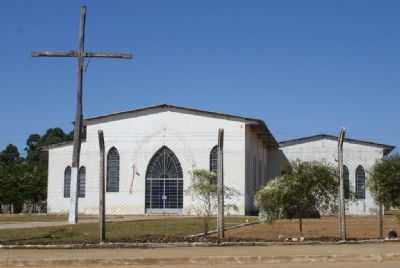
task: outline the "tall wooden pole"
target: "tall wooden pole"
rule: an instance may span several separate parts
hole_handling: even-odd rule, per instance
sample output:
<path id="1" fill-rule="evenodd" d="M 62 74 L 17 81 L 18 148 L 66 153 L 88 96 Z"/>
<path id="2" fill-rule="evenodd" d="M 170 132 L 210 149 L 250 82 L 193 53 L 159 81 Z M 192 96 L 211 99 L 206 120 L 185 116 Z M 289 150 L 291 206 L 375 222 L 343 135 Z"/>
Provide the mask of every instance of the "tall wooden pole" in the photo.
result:
<path id="1" fill-rule="evenodd" d="M 338 155 L 339 177 L 339 234 L 342 241 L 346 240 L 346 231 L 345 212 L 344 189 L 343 168 L 343 146 L 345 135 L 345 130 L 346 129 L 342 128 L 339 135 L 338 142 Z"/>
<path id="2" fill-rule="evenodd" d="M 69 224 L 76 224 L 78 221 L 78 191 L 79 187 L 78 183 L 80 156 L 81 147 L 82 121 L 82 92 L 83 76 L 84 54 L 84 40 L 85 32 L 86 10 L 86 6 L 81 6 L 80 19 L 79 44 L 79 49 L 77 75 L 77 87 L 76 104 L 75 119 L 73 141 L 73 154 L 72 159 L 71 182 L 71 192 L 69 216 Z"/>
<path id="3" fill-rule="evenodd" d="M 99 241 L 100 243 L 104 242 L 105 238 L 106 231 L 105 216 L 105 154 L 104 135 L 102 130 L 98 130 L 98 136 L 100 152 L 100 159 L 99 166 L 100 170 L 99 179 L 99 227 L 98 225 L 99 233 Z"/>
<path id="4" fill-rule="evenodd" d="M 218 132 L 218 158 L 217 181 L 217 186 L 218 208 L 217 220 L 218 238 L 218 242 L 222 242 L 221 241 L 224 237 L 224 174 L 223 153 L 224 133 L 224 129 L 219 129 Z"/>

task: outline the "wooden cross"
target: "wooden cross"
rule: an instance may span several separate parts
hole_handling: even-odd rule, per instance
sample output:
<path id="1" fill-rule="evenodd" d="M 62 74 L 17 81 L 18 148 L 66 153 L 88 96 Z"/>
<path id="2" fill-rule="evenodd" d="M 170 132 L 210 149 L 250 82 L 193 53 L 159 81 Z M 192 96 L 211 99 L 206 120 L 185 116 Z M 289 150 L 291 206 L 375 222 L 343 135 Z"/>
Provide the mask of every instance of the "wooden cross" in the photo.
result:
<path id="1" fill-rule="evenodd" d="M 83 119 L 82 112 L 82 95 L 83 71 L 85 58 L 103 58 L 126 59 L 131 59 L 132 55 L 129 53 L 94 52 L 86 52 L 84 49 L 85 29 L 86 13 L 86 6 L 82 6 L 80 12 L 80 22 L 79 45 L 78 50 L 66 51 L 36 51 L 32 52 L 32 57 L 76 57 L 78 61 L 77 70 L 77 86 L 75 122 L 74 126 L 73 147 L 71 178 L 71 193 L 69 215 L 68 220 L 70 224 L 76 224 L 78 221 L 78 193 L 79 187 L 78 183 L 80 155 L 81 145 L 82 123 Z"/>

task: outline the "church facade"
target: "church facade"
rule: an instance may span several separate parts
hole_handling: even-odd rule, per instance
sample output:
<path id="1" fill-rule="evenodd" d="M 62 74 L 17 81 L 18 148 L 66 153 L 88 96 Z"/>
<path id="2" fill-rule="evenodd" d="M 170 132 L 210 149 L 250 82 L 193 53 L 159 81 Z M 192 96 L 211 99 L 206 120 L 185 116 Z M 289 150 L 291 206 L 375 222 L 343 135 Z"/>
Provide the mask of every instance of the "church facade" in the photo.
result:
<path id="1" fill-rule="evenodd" d="M 238 210 L 230 213 L 243 215 L 256 213 L 254 202 L 254 193 L 269 180 L 281 174 L 282 170 L 292 161 L 321 161 L 334 164 L 337 157 L 335 136 L 321 135 L 278 143 L 263 120 L 164 104 L 140 109 L 89 118 L 84 121 L 86 137 L 82 144 L 79 174 L 79 213 L 98 214 L 99 164 L 99 149 L 97 131 L 103 129 L 106 149 L 106 214 L 149 214 L 153 213 L 182 214 L 193 214 L 199 203 L 189 190 L 192 180 L 192 172 L 196 169 L 205 169 L 216 172 L 218 128 L 224 129 L 224 171 L 225 185 L 234 188 L 239 194 L 227 202 L 236 206 Z M 358 200 L 349 206 L 349 214 L 369 214 L 374 213 L 376 206 L 365 187 L 367 172 L 375 162 L 393 150 L 392 146 L 363 141 L 346 139 L 344 156 L 347 173 L 346 180 L 350 188 L 355 188 Z M 49 146 L 48 195 L 47 205 L 48 213 L 66 213 L 69 208 L 71 169 L 72 143 L 66 143 Z"/>

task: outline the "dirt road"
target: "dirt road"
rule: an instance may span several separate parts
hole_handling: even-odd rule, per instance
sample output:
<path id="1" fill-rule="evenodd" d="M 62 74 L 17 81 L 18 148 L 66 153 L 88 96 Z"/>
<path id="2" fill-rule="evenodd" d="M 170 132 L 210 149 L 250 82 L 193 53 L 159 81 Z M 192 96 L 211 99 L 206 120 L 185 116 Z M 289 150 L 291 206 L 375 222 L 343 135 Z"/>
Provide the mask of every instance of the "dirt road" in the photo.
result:
<path id="1" fill-rule="evenodd" d="M 335 267 L 400 267 L 400 243 L 386 243 L 384 244 L 342 245 L 322 245 L 250 247 L 210 247 L 145 249 L 48 249 L 0 250 L 0 266 L 5 267 L 27 266 L 48 267 L 99 267 L 103 266 L 114 267 L 121 265 L 125 267 L 204 267 L 264 267 L 268 264 L 268 267 L 319 267 L 324 266 L 324 268 Z"/>

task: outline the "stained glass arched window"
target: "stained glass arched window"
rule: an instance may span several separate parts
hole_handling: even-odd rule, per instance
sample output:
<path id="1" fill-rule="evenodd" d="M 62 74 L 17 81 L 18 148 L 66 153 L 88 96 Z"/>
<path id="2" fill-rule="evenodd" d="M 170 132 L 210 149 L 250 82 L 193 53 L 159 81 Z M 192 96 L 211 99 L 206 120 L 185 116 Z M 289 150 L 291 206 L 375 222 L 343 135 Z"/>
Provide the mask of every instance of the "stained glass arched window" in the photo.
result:
<path id="1" fill-rule="evenodd" d="M 218 167 L 218 145 L 214 146 L 210 152 L 210 156 L 209 159 L 210 163 L 209 164 L 209 168 L 211 172 L 217 173 Z"/>
<path id="2" fill-rule="evenodd" d="M 65 168 L 64 175 L 64 198 L 70 198 L 70 194 L 71 176 L 71 168 L 72 167 L 68 166 Z"/>
<path id="3" fill-rule="evenodd" d="M 357 167 L 355 177 L 356 189 L 356 198 L 359 199 L 365 199 L 365 171 L 364 169 L 361 165 Z"/>
<path id="4" fill-rule="evenodd" d="M 349 199 L 350 197 L 350 187 L 349 172 L 348 168 L 345 164 L 343 167 L 343 174 L 344 190 L 344 197 L 345 199 Z"/>
<path id="5" fill-rule="evenodd" d="M 83 165 L 79 170 L 79 177 L 78 175 L 79 180 L 78 184 L 79 186 L 79 190 L 78 195 L 80 198 L 84 198 L 85 197 L 86 179 L 86 169 Z"/>
<path id="6" fill-rule="evenodd" d="M 106 187 L 106 191 L 109 192 L 119 192 L 120 162 L 120 156 L 118 150 L 114 147 L 112 147 L 109 151 L 107 155 L 107 172 Z"/>

